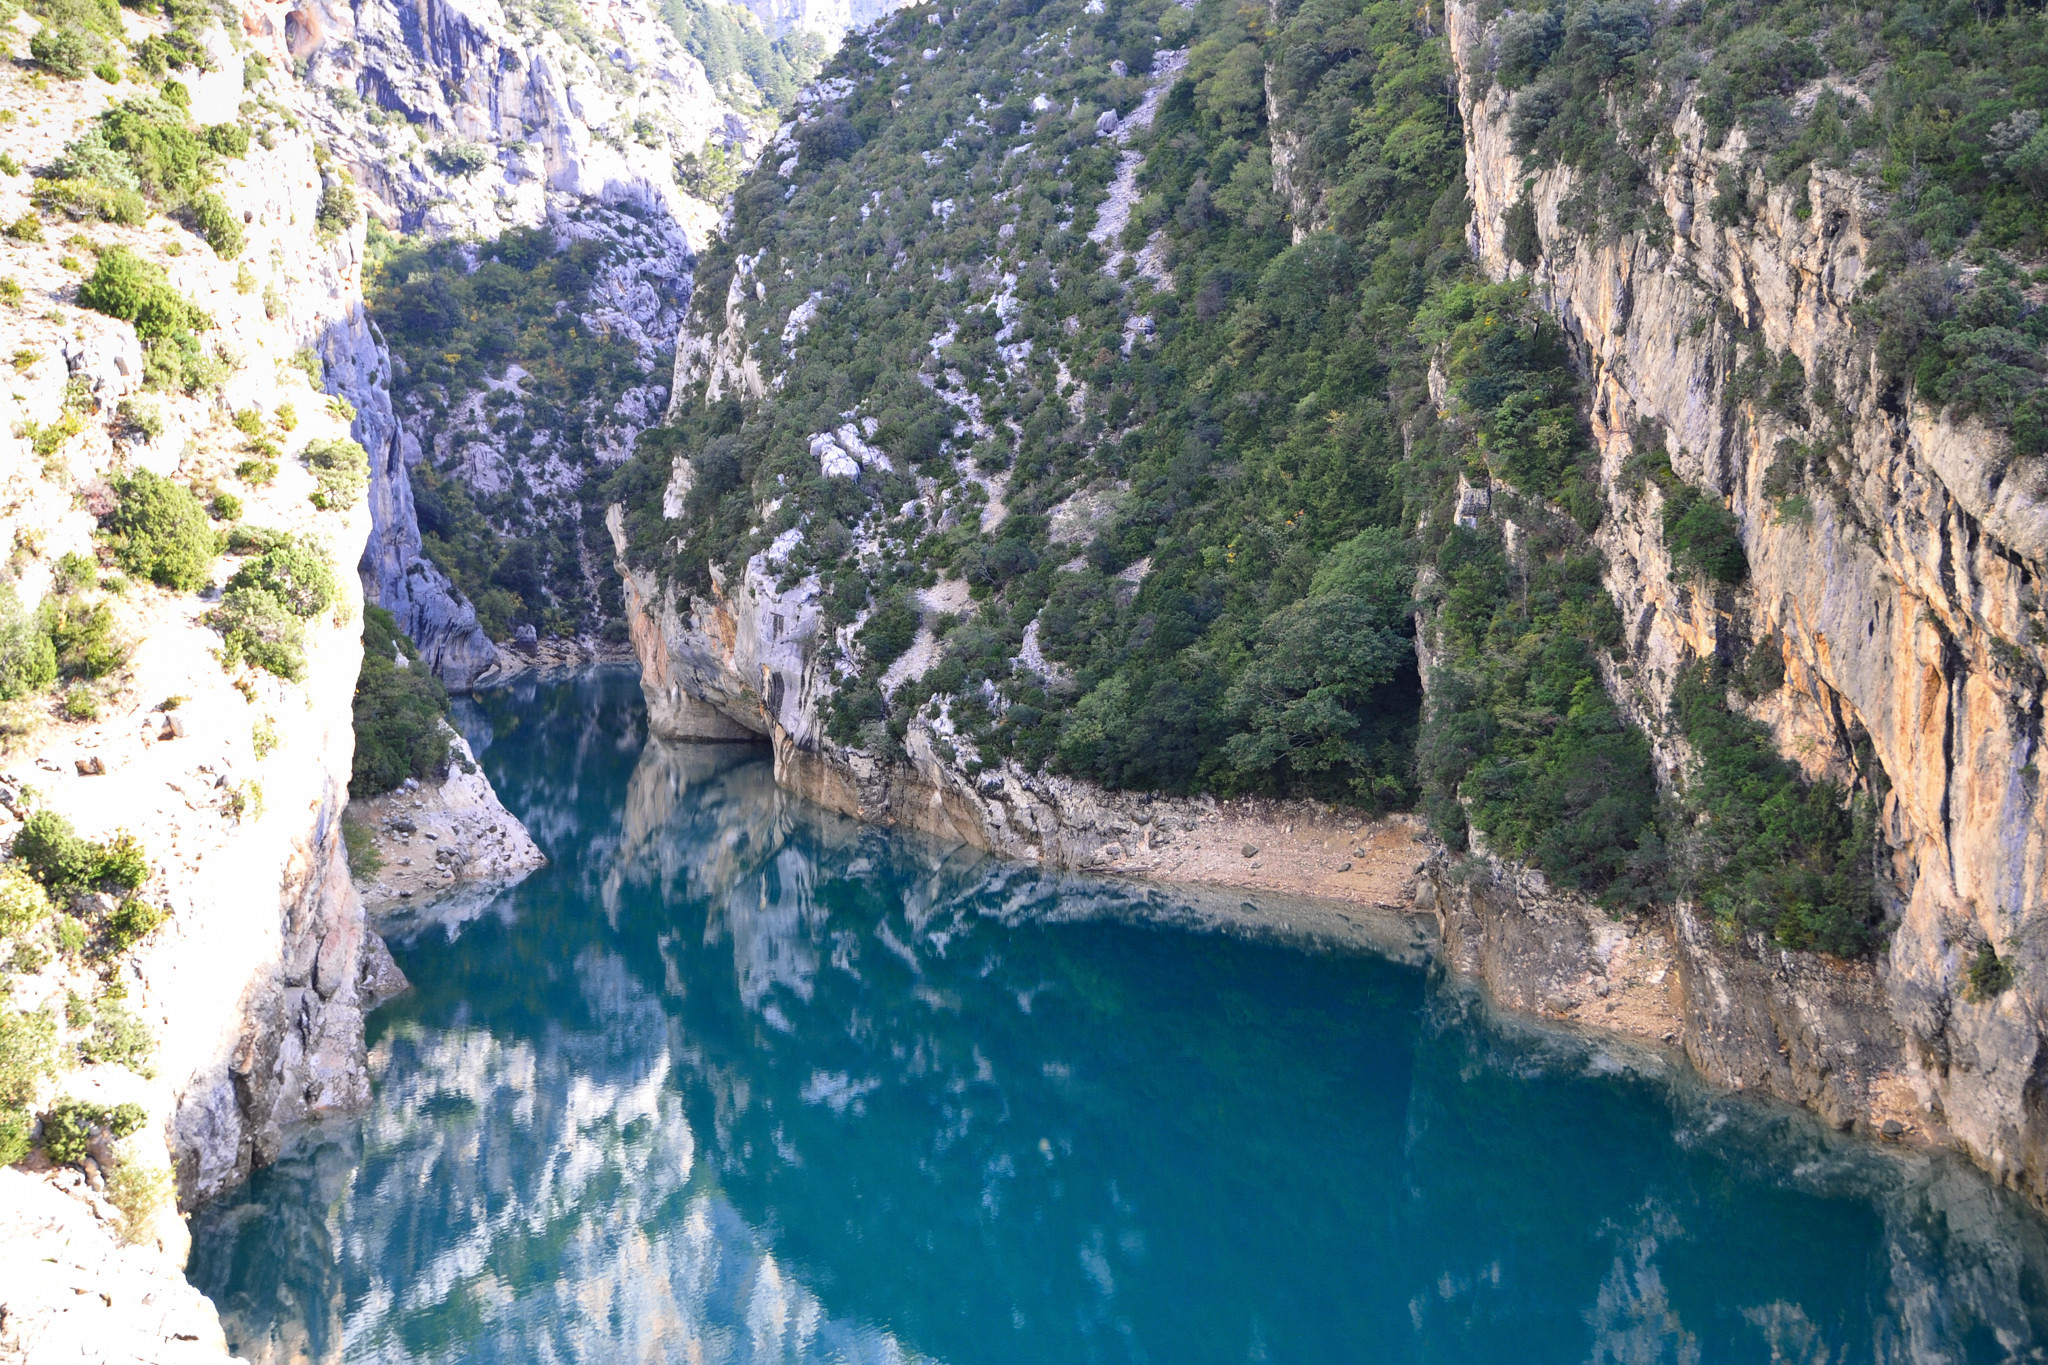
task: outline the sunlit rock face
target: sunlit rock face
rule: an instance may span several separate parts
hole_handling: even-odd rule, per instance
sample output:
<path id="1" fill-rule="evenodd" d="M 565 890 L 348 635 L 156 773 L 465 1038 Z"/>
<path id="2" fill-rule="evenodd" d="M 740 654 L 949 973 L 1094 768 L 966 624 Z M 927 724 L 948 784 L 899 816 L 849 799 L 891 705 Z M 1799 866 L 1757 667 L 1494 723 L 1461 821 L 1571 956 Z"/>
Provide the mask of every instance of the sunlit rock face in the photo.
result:
<path id="1" fill-rule="evenodd" d="M 1804 1114 L 1712 1091 L 1672 1055 L 1499 1017 L 1457 979 L 1428 972 L 1429 936 L 1394 915 L 1307 947 L 1312 907 L 1280 901 L 1214 903 L 1025 868 L 965 848 L 908 840 L 792 800 L 759 749 L 644 743 L 630 677 L 490 695 L 471 733 L 487 767 L 554 859 L 493 912 L 398 948 L 417 990 L 380 1014 L 371 1052 L 377 1099 L 367 1119 L 321 1136 L 200 1219 L 194 1267 L 240 1353 L 262 1360 L 698 1359 L 723 1361 L 1354 1360 L 1361 1340 L 1446 1360 L 1965 1359 L 1987 1331 L 2022 1358 L 2038 1344 L 2048 1235 L 2020 1200 L 1956 1159 L 1845 1139 Z"/>
<path id="2" fill-rule="evenodd" d="M 1808 774 L 1862 782 L 1881 795 L 1887 894 L 1899 918 L 1881 970 L 1890 1019 L 1877 1029 L 1840 1028 L 1804 985 L 1812 973 L 1763 963 L 1754 989 L 1715 990 L 1736 1002 L 1718 1013 L 1726 1039 L 1704 1029 L 1693 1056 L 1710 1075 L 1762 1085 L 1848 1121 L 1869 1113 L 1869 1092 L 1895 1076 L 1916 1095 L 1923 1123 L 1943 1126 L 1994 1174 L 2041 1197 L 2048 1192 L 2048 1113 L 2041 1100 L 2043 949 L 2037 923 L 2048 873 L 2048 789 L 2034 779 L 2048 651 L 2038 627 L 2048 550 L 2043 484 L 2012 459 L 2004 438 L 1975 422 L 1955 424 L 1887 390 L 1856 315 L 1874 234 L 1865 185 L 1839 170 L 1772 190 L 1749 225 L 1723 225 L 1708 210 L 1722 168 L 1741 164 L 1742 135 L 1712 147 L 1693 94 L 1679 104 L 1647 179 L 1671 225 L 1669 234 L 1585 234 L 1566 227 L 1573 172 L 1526 166 L 1511 146 L 1509 94 L 1489 81 L 1499 35 L 1478 6 L 1452 4 L 1446 17 L 1460 80 L 1474 251 L 1490 275 L 1522 277 L 1583 348 L 1607 509 L 1599 536 L 1627 635 L 1622 700 L 1655 738 L 1667 773 L 1686 761 L 1682 746 L 1658 725 L 1683 665 L 1707 654 L 1741 657 L 1754 642 L 1774 639 L 1786 659 L 1784 685 L 1753 708 Z M 1806 437 L 1805 423 L 1738 392 L 1728 360 L 1744 331 L 1838 394 L 1850 438 L 1840 469 L 1810 489 L 1808 516 L 1780 516 L 1765 481 L 1782 443 Z M 1632 486 L 1623 469 L 1642 431 L 1662 431 L 1677 475 L 1729 505 L 1739 522 L 1750 580 L 1718 601 L 1672 571 L 1656 489 Z M 1984 1001 L 1962 988 L 1969 955 L 1983 942 L 2014 955 L 2018 987 Z M 1538 239 L 1533 267 L 1517 265 L 1507 245 L 1509 208 L 1526 198 Z"/>
<path id="3" fill-rule="evenodd" d="M 634 345 L 648 383 L 590 396 L 591 439 L 570 450 L 561 441 L 516 445 L 484 424 L 463 450 L 423 448 L 421 414 L 393 408 L 393 362 L 382 337 L 360 312 L 329 330 L 321 346 L 332 390 L 346 396 L 358 412 L 356 435 L 373 456 L 373 537 L 361 565 L 367 591 L 395 613 L 441 677 L 459 689 L 509 663 L 479 626 L 474 608 L 423 553 L 408 471 L 430 457 L 485 495 L 517 479 L 532 495 L 512 519 L 511 534 L 556 533 L 583 479 L 623 458 L 667 404 L 667 369 L 694 268 L 694 245 L 715 228 L 719 211 L 677 182 L 676 161 L 715 145 L 745 164 L 773 127 L 772 114 L 738 107 L 713 85 L 657 7 L 642 0 L 601 0 L 542 11 L 529 4 L 440 0 L 414 7 L 383 0 L 320 0 L 282 13 L 254 6 L 242 25 L 276 65 L 300 73 L 292 85 L 295 113 L 310 122 L 336 169 L 383 227 L 403 235 L 488 241 L 509 228 L 547 226 L 559 241 L 596 240 L 612 248 L 596 271 L 583 321 L 590 332 Z"/>

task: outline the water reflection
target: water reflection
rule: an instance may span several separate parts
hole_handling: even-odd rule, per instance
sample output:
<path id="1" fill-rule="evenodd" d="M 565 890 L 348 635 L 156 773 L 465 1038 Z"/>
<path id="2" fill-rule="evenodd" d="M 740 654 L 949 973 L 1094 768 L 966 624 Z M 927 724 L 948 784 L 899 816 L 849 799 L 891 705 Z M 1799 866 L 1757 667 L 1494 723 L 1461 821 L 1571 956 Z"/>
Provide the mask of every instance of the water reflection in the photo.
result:
<path id="1" fill-rule="evenodd" d="M 1957 1162 L 1872 1150 L 1791 1113 L 1705 1092 L 1660 1056 L 1495 1019 L 1470 992 L 1428 976 L 1413 925 L 1292 904 L 1247 914 L 1235 897 L 1172 897 L 1042 874 L 825 817 L 778 792 L 758 751 L 645 743 L 631 678 L 595 678 L 495 695 L 465 720 L 494 779 L 555 861 L 486 914 L 399 948 L 417 990 L 376 1018 L 377 1107 L 365 1121 L 324 1132 L 199 1221 L 193 1277 L 219 1301 L 240 1354 L 273 1360 L 1084 1361 L 1938 1361 L 2040 1359 L 2047 1244 L 2039 1221 Z M 1250 920 L 1318 938 L 1327 949 L 1173 927 Z"/>

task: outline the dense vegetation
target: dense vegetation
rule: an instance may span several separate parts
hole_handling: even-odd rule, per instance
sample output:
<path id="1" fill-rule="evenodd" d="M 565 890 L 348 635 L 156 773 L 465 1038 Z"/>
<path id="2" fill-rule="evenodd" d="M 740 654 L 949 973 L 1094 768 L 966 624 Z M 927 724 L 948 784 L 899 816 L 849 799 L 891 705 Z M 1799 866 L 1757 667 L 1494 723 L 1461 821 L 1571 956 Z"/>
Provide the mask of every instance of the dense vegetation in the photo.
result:
<path id="1" fill-rule="evenodd" d="M 218 549 L 205 507 L 190 490 L 148 470 L 139 470 L 115 480 L 116 505 L 106 522 L 106 531 L 116 560 L 131 573 L 177 592 L 194 592 L 203 587 Z"/>
<path id="2" fill-rule="evenodd" d="M 1673 717 L 1703 758 L 1677 803 L 1661 810 L 1647 739 L 1622 718 L 1601 679 L 1622 632 L 1590 535 L 1604 513 L 1567 337 L 1513 285 L 1481 281 L 1466 260 L 1461 144 L 1444 40 L 1425 12 L 1379 0 L 1306 0 L 1268 20 L 1212 0 L 1192 10 L 1137 0 L 1092 15 L 1077 4 L 1005 0 L 960 11 L 905 10 L 827 67 L 851 90 L 802 121 L 790 174 L 775 148 L 737 193 L 731 234 L 701 260 L 693 328 L 715 335 L 734 279 L 768 394 L 686 388 L 677 423 L 648 433 L 608 490 L 626 509 L 632 556 L 697 594 L 750 561 L 785 589 L 815 573 L 835 668 L 832 740 L 893 758 L 916 714 L 936 719 L 968 771 L 1005 756 L 1126 787 L 1318 796 L 1372 808 L 1420 804 L 1454 849 L 1470 835 L 1620 909 L 1687 890 L 1732 925 L 1767 927 L 1787 944 L 1857 952 L 1871 935 L 1869 832 L 1841 793 L 1759 760 L 1755 730 L 1709 688 Z M 1742 584 L 1748 570 L 1730 513 L 1674 478 L 1646 432 L 1633 478 L 1659 481 L 1675 563 L 1709 591 Z M 1159 50 L 1180 47 L 1188 63 L 1162 91 L 1122 228 L 1096 219 L 1127 153 L 1097 131 L 1100 112 L 1136 108 Z M 882 677 L 924 631 L 937 641 L 933 667 L 885 691 Z M 943 577 L 966 581 L 968 610 L 943 616 L 917 595 Z M 1490 511 L 1461 526 L 1451 514 L 1461 486 L 1492 490 Z M 1542 61 L 1567 61 L 1564 17 Z M 1794 382 L 1758 369 L 1760 399 Z M 1430 706 L 1422 708 L 1417 643 L 1430 668 Z"/>
<path id="3" fill-rule="evenodd" d="M 26 7 L 41 23 L 30 43 L 30 58 L 41 70 L 66 80 L 80 80 L 89 73 L 110 84 L 122 78 L 121 57 L 127 57 L 145 76 L 161 80 L 169 71 L 207 67 L 209 59 L 199 35 L 206 24 L 218 21 L 218 12 L 204 0 L 148 0 L 146 8 L 159 9 L 172 23 L 167 34 L 150 36 L 131 46 L 126 45 L 117 0 L 30 0 Z M 130 0 L 137 8 L 145 7 L 142 0 Z"/>
<path id="4" fill-rule="evenodd" d="M 338 592 L 326 546 L 273 531 L 240 530 L 230 539 L 229 550 L 246 557 L 227 581 L 218 606 L 208 616 L 209 623 L 223 635 L 221 655 L 225 667 L 245 663 L 294 682 L 305 678 L 304 623 L 328 609 Z"/>
<path id="5" fill-rule="evenodd" d="M 723 0 L 664 0 L 660 10 L 688 52 L 702 63 L 708 77 L 724 96 L 742 107 L 782 109 L 790 105 L 799 89 L 820 69 L 825 47 L 818 35 L 799 29 L 771 41 L 752 12 Z"/>
<path id="6" fill-rule="evenodd" d="M 1680 101 L 1694 96 L 1716 149 L 1741 130 L 1740 168 L 1724 173 L 1712 209 L 1718 222 L 1741 225 L 1770 190 L 1790 185 L 1801 216 L 1812 211 L 1804 192 L 1815 168 L 1849 172 L 1867 183 L 1878 220 L 1860 304 L 1886 372 L 1953 416 L 1979 415 L 2008 431 L 2021 454 L 2048 453 L 2048 315 L 2024 296 L 2048 253 L 2048 14 L 2036 3 L 1901 0 L 1851 5 L 1831 0 L 1742 0 L 1709 5 L 1575 4 L 1519 9 L 1502 18 L 1498 80 L 1514 93 L 1512 134 L 1536 164 L 1568 163 L 1586 174 L 1566 216 L 1576 228 L 1617 230 L 1663 222 L 1643 172 Z"/>
<path id="7" fill-rule="evenodd" d="M 434 780 L 446 776 L 449 760 L 448 695 L 437 678 L 421 663 L 418 648 L 399 630 L 395 615 L 380 607 L 365 607 L 364 652 L 353 700 L 355 747 L 349 793 L 359 799 L 397 789 L 406 779 Z"/>
<path id="8" fill-rule="evenodd" d="M 1487 532 L 1448 534 L 1445 500 L 1467 462 L 1598 519 L 1565 346 L 1514 292 L 1467 278 L 1456 113 L 1443 101 L 1446 51 L 1405 6 L 1304 5 L 1277 34 L 1256 34 L 1218 5 L 1186 13 L 1131 5 L 1095 20 L 1063 10 L 963 18 L 887 121 L 856 93 L 841 113 L 859 144 L 798 179 L 787 202 L 766 175 L 741 192 L 734 252 L 771 251 L 770 303 L 822 300 L 771 404 L 703 403 L 680 428 L 658 433 L 617 484 L 647 550 L 682 532 L 669 569 L 701 590 L 707 563 L 732 563 L 791 526 L 811 525 L 790 569 L 818 569 L 840 620 L 863 608 L 870 578 L 880 587 L 837 704 L 836 737 L 883 751 L 932 697 L 981 751 L 1049 763 L 1116 785 L 1324 795 L 1371 806 L 1406 805 L 1424 790 L 1453 834 L 1465 828 L 1461 794 L 1513 852 L 1539 856 L 1524 831 L 1540 822 L 1559 844 L 1545 864 L 1596 891 L 1620 875 L 1654 803 L 1645 747 L 1607 709 L 1587 655 L 1604 599 L 1591 550 L 1537 563 L 1533 594 Z M 1187 71 L 1163 99 L 1123 248 L 1154 244 L 1172 280 L 1119 271 L 1085 232 L 1115 170 L 1117 150 L 1092 136 L 1097 107 L 1133 107 L 1144 84 L 1103 70 L 1111 57 L 1142 73 L 1168 32 L 1192 46 Z M 948 630 L 939 666 L 885 700 L 874 679 L 909 642 L 908 597 L 936 568 L 968 579 L 978 610 Z M 1469 587 L 1445 623 L 1444 670 L 1456 679 L 1415 763 L 1419 692 L 1410 637 L 1418 564 Z M 806 439 L 857 406 L 901 468 L 867 488 L 822 476 Z M 1310 202 L 1289 206 L 1273 194 L 1264 76 L 1268 64 Z M 1049 513 L 1078 490 L 1115 509 L 1084 537 L 1053 543 Z M 657 487 L 678 447 L 695 471 L 683 524 L 663 524 Z M 949 530 L 887 516 L 921 489 L 966 508 Z M 1055 114 L 1027 127 L 1027 94 L 990 70 L 1046 72 Z M 1456 415 L 1430 410 L 1422 370 L 1443 351 L 1456 385 Z M 1523 637 L 1556 672 L 1536 679 L 1494 667 L 1495 651 Z M 877 210 L 857 232 L 824 230 L 861 184 L 882 187 Z M 975 514 L 1002 473 L 1008 517 L 982 536 Z M 1033 621 L 1053 677 L 1011 666 Z M 916 11 L 898 18 L 874 52 L 930 31 Z M 1332 225 L 1294 243 L 1287 217 L 1295 207 Z M 699 297 L 718 299 L 732 259 L 712 258 Z M 1081 20 L 1064 59 L 1037 35 Z M 775 516 L 756 520 L 761 489 L 792 489 Z M 991 111 L 985 129 L 948 114 L 968 100 Z M 938 391 L 981 403 L 983 433 Z M 995 249 L 971 287 L 958 263 Z M 934 221 L 921 206 L 950 197 L 955 211 Z M 1087 382 L 1070 406 L 1061 370 Z M 1491 556 L 1483 591 L 1466 565 Z M 915 289 L 952 264 L 955 282 Z M 1559 545 L 1584 539 L 1566 519 Z"/>
<path id="9" fill-rule="evenodd" d="M 1698 757 L 1684 794 L 1700 817 L 1684 826 L 1679 886 L 1722 922 L 1768 929 L 1784 945 L 1854 957 L 1872 946 L 1881 912 L 1873 892 L 1876 851 L 1874 802 L 1864 797 L 1854 801 L 1834 782 L 1805 783 L 1795 766 L 1778 754 L 1765 728 L 1728 707 L 1731 678 L 1713 664 L 1700 664 L 1679 680 L 1673 707 L 1680 730 Z M 1765 672 L 1777 646 L 1768 641 L 1757 647 Z"/>
<path id="10" fill-rule="evenodd" d="M 624 339 L 594 330 L 583 318 L 598 270 L 636 226 L 621 215 L 602 215 L 604 235 L 559 241 L 547 228 L 516 228 L 487 243 L 377 241 L 369 304 L 395 356 L 393 395 L 429 451 L 439 453 L 413 470 L 413 492 L 425 552 L 475 606 L 486 633 L 503 641 L 521 624 L 564 636 L 599 628 L 618 592 L 595 486 L 584 482 L 622 421 L 621 398 L 653 377 L 652 359 Z M 563 471 L 548 487 L 533 487 L 523 470 L 552 465 Z"/>

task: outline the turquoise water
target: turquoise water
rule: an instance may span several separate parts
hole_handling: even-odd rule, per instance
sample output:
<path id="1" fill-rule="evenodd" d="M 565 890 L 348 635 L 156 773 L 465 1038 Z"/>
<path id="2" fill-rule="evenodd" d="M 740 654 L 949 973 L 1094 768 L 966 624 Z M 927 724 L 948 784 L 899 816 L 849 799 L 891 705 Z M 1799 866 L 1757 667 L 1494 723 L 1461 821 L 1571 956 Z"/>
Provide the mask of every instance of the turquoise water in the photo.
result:
<path id="1" fill-rule="evenodd" d="M 196 1220 L 191 1276 L 219 1305 L 237 1352 L 250 1358 L 370 1361 L 1348 1362 L 2037 1360 L 2048 1330 L 2048 1241 L 2042 1222 L 1957 1161 L 1886 1151 L 1825 1132 L 1804 1115 L 1707 1092 L 1666 1058 L 1495 1018 L 1469 990 L 1431 970 L 1415 925 L 1370 921 L 1338 943 L 1209 926 L 1242 907 L 1044 875 L 831 818 L 777 793 L 759 750 L 649 745 L 634 679 L 615 673 L 493 692 L 462 717 L 499 789 L 554 861 L 513 892 L 443 907 L 394 932 L 394 952 L 416 988 L 371 1018 L 376 1103 L 364 1120 L 324 1128 Z M 1254 918 L 1303 930 L 1302 907 L 1268 903 Z"/>

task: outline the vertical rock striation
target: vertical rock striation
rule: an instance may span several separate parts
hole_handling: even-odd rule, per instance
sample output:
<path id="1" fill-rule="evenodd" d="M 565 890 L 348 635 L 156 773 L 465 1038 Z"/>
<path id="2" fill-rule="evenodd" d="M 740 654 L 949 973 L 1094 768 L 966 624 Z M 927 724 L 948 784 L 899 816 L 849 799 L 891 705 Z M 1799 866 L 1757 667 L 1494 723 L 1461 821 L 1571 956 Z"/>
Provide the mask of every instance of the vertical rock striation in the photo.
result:
<path id="1" fill-rule="evenodd" d="M 1686 977 L 1687 1049 L 1709 1075 L 1813 1104 L 1842 1123 L 1872 1117 L 1892 1078 L 1902 1078 L 1932 1129 L 1945 1128 L 1998 1178 L 2048 1198 L 2048 1041 L 2040 1023 L 2048 996 L 2048 949 L 2038 932 L 2048 854 L 2048 800 L 2036 775 L 2044 691 L 2041 574 L 2048 565 L 2048 474 L 1978 424 L 1947 422 L 1881 376 L 1853 311 L 1874 225 L 1862 184 L 1817 167 L 1808 185 L 1771 188 L 1748 223 L 1723 225 L 1708 210 L 1721 169 L 1740 160 L 1742 132 L 1714 151 L 1692 100 L 1683 102 L 1665 151 L 1645 169 L 1670 225 L 1669 234 L 1590 235 L 1566 226 L 1573 172 L 1525 166 L 1510 147 L 1508 95 L 1489 81 L 1495 37 L 1476 6 L 1452 4 L 1448 14 L 1464 122 L 1474 252 L 1495 279 L 1520 275 L 1579 343 L 1608 509 L 1598 536 L 1628 637 L 1613 688 L 1650 734 L 1667 778 L 1689 759 L 1663 720 L 1681 668 L 1710 654 L 1737 659 L 1766 639 L 1784 654 L 1784 684 L 1750 708 L 1812 777 L 1833 776 L 1879 795 L 1895 927 L 1874 970 L 1750 944 L 1729 946 L 1681 905 L 1674 931 Z M 1624 468 L 1641 438 L 1661 431 L 1676 475 L 1734 511 L 1750 570 L 1744 588 L 1715 590 L 1674 568 L 1661 531 L 1662 493 Z M 1849 433 L 1843 451 L 1789 503 L 1769 480 L 1782 443 L 1811 441 L 1820 409 L 1767 405 L 1736 382 L 1736 369 L 1760 354 L 1795 357 L 1817 392 L 1831 384 Z M 1968 962 L 1987 943 L 2016 969 L 2017 985 L 1985 1000 L 1966 988 Z M 1510 209 L 1533 213 L 1534 265 L 1518 265 L 1509 244 Z"/>

